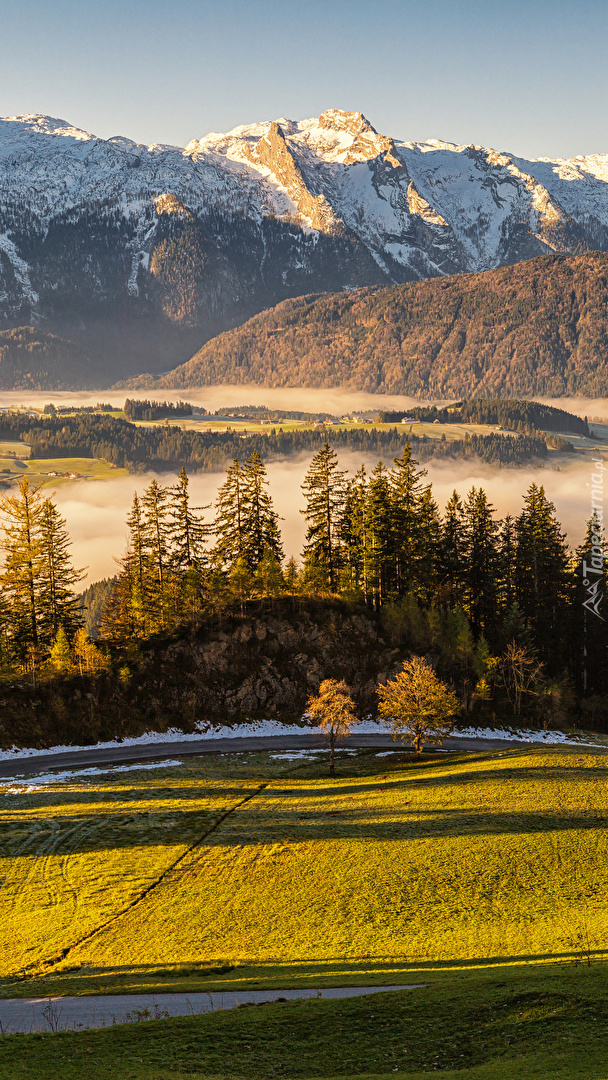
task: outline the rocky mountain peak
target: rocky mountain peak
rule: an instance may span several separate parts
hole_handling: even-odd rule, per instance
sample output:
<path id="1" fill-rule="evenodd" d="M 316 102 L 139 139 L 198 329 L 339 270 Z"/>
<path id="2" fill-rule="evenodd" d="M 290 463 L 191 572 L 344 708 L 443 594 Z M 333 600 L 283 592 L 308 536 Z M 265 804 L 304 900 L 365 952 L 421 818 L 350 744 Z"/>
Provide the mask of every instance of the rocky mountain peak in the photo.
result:
<path id="1" fill-rule="evenodd" d="M 340 131 L 355 136 L 359 135 L 364 132 L 372 134 L 378 134 L 364 115 L 360 112 L 347 112 L 337 109 L 327 109 L 319 116 L 318 121 L 319 127 L 336 131 Z"/>

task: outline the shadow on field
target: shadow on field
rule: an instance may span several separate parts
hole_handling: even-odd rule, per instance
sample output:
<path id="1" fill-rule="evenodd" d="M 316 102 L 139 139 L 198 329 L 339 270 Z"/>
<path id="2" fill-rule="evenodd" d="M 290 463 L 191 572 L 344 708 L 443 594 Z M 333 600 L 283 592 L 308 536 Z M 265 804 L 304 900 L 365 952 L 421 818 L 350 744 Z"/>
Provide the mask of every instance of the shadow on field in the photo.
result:
<path id="1" fill-rule="evenodd" d="M 298 842 L 367 839 L 398 841 L 406 838 L 536 834 L 560 831 L 606 829 L 608 816 L 590 809 L 566 812 L 557 810 L 498 812 L 472 808 L 409 808 L 407 784 L 400 790 L 391 784 L 391 806 L 348 807 L 349 799 L 360 793 L 360 788 L 329 792 L 328 806 L 319 805 L 324 793 L 318 789 L 314 794 L 317 805 L 302 805 L 303 792 L 273 793 L 260 804 L 253 802 L 243 809 L 212 811 L 176 810 L 141 814 L 119 811 L 98 818 L 84 814 L 50 815 L 47 821 L 32 823 L 29 839 L 23 836 L 24 828 L 20 827 L 18 852 L 11 850 L 10 822 L 5 822 L 0 833 L 0 847 L 6 856 L 36 854 L 52 840 L 54 854 L 101 851 L 109 848 L 128 848 L 145 846 L 193 844 L 201 836 L 200 851 L 214 847 L 243 848 L 281 843 L 288 845 L 280 854 L 289 854 L 289 844 L 296 855 Z M 196 857 L 196 846 L 190 856 Z"/>

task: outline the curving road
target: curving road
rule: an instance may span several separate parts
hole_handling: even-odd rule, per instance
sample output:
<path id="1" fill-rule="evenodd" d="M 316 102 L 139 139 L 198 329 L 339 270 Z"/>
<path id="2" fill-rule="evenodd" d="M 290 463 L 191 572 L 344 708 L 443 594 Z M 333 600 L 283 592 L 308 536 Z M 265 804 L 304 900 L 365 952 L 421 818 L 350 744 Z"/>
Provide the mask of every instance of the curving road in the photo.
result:
<path id="1" fill-rule="evenodd" d="M 316 989 L 308 987 L 303 989 L 234 991 L 186 994 L 182 993 L 115 995 L 0 1000 L 0 1026 L 4 1034 L 81 1030 L 111 1026 L 115 1024 L 198 1014 L 237 1007 L 242 1004 L 258 1005 L 269 1002 L 321 997 L 325 999 L 354 997 L 389 991 L 412 990 L 422 987 L 426 984 L 399 985 Z"/>
<path id="2" fill-rule="evenodd" d="M 0 761 L 0 778 L 37 774 L 50 769 L 88 767 L 98 765 L 145 762 L 173 757 L 207 754 L 242 753 L 248 751 L 272 751 L 325 748 L 328 740 L 317 734 L 250 736 L 245 737 L 157 742 L 135 746 L 94 747 L 52 754 L 44 754 Z M 460 752 L 510 748 L 531 745 L 526 742 L 508 740 L 454 737 L 443 739 L 443 749 Z M 397 750 L 403 748 L 394 742 L 389 734 L 354 734 L 341 741 L 340 746 L 346 748 L 380 748 Z"/>

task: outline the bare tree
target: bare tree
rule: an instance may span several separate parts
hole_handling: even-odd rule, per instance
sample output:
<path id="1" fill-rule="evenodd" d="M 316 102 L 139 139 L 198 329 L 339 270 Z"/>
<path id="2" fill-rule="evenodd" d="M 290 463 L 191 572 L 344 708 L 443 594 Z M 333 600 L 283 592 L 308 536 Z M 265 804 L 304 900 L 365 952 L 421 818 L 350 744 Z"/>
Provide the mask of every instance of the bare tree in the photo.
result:
<path id="1" fill-rule="evenodd" d="M 430 664 L 422 657 L 416 656 L 405 663 L 394 679 L 378 688 L 379 713 L 390 725 L 394 740 L 409 738 L 418 758 L 425 743 L 437 744 L 452 730 L 455 716 L 462 710 L 455 694 L 439 680 Z"/>
<path id="2" fill-rule="evenodd" d="M 355 709 L 355 705 L 345 681 L 341 680 L 328 679 L 321 682 L 317 696 L 311 696 L 307 703 L 307 709 L 313 719 L 328 736 L 330 753 L 330 775 L 335 776 L 335 746 L 337 741 L 349 733 L 353 725 L 358 722 Z"/>
<path id="3" fill-rule="evenodd" d="M 504 687 L 515 716 L 520 716 L 521 712 L 522 701 L 525 695 L 534 693 L 533 687 L 539 680 L 542 674 L 543 666 L 525 646 L 519 645 L 513 640 L 509 644 L 499 663 L 499 670 L 501 682 Z"/>

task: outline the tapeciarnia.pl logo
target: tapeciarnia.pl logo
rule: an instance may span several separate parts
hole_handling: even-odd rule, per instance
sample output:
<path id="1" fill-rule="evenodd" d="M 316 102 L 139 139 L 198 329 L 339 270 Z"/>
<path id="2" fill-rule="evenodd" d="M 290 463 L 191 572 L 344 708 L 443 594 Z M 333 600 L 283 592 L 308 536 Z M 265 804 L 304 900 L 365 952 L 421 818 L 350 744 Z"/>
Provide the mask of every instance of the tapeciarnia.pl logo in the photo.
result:
<path id="1" fill-rule="evenodd" d="M 603 459 L 592 459 L 595 469 L 591 477 L 591 501 L 592 519 L 595 525 L 596 531 L 591 534 L 591 541 L 592 545 L 588 563 L 585 558 L 582 565 L 583 585 L 586 591 L 586 597 L 583 602 L 583 607 L 587 610 L 592 612 L 603 621 L 606 621 L 600 612 L 600 607 L 604 597 L 603 588 L 604 561 L 603 542 L 601 532 L 603 525 L 603 490 L 605 465 Z"/>

